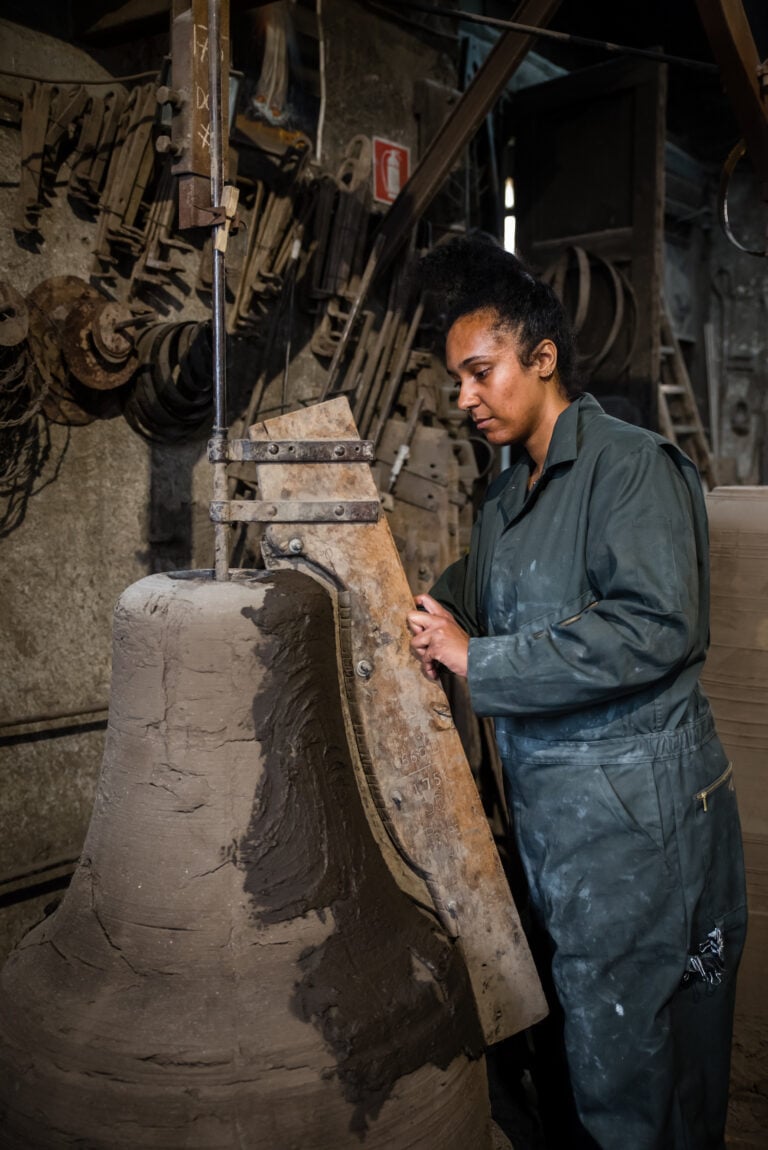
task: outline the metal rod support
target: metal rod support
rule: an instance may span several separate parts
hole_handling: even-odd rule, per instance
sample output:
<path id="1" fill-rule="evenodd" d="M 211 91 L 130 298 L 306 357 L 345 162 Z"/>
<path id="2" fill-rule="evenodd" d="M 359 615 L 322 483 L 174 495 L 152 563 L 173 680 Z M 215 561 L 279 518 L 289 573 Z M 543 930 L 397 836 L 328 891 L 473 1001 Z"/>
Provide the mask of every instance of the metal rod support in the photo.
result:
<path id="1" fill-rule="evenodd" d="M 225 298 L 225 252 L 216 242 L 218 230 L 227 226 L 222 222 L 214 225 L 212 251 L 212 346 L 214 394 L 214 419 L 213 438 L 221 447 L 225 446 L 227 434 Z M 208 28 L 211 200 L 213 209 L 219 208 L 223 200 L 223 132 L 221 90 L 221 45 L 220 0 L 208 0 Z M 230 528 L 225 524 L 216 521 L 214 528 L 214 567 L 216 579 L 226 581 L 229 577 L 229 556 Z M 226 463 L 214 463 L 213 495 L 215 502 L 227 497 Z"/>

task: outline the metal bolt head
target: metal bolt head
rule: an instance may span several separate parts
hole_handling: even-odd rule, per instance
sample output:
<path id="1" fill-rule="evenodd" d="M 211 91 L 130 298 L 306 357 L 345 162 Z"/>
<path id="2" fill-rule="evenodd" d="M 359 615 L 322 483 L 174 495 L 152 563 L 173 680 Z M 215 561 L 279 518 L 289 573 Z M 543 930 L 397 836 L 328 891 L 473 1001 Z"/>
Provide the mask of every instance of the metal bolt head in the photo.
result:
<path id="1" fill-rule="evenodd" d="M 355 670 L 358 676 L 365 679 L 369 678 L 373 672 L 373 666 L 368 660 L 362 660 L 357 663 Z"/>
<path id="2" fill-rule="evenodd" d="M 268 516 L 273 517 L 276 515 L 278 510 L 276 506 L 270 504 L 265 510 L 265 512 Z"/>
<path id="3" fill-rule="evenodd" d="M 288 542 L 288 551 L 293 554 L 301 554 L 303 549 L 302 539 L 294 538 Z"/>
<path id="4" fill-rule="evenodd" d="M 178 108 L 185 102 L 185 97 L 183 92 L 174 89 L 167 85 L 162 85 L 156 89 L 156 99 L 159 104 L 169 103 Z"/>
<path id="5" fill-rule="evenodd" d="M 341 505 L 337 505 L 334 509 L 334 515 L 340 518 L 344 515 L 344 507 Z"/>
<path id="6" fill-rule="evenodd" d="M 279 446 L 275 443 L 270 443 L 267 448 L 268 453 L 271 455 L 277 455 L 279 452 Z"/>
<path id="7" fill-rule="evenodd" d="M 174 143 L 169 135 L 160 135 L 155 142 L 155 148 L 158 153 L 163 154 L 168 154 L 177 157 L 183 154 L 184 149 L 183 145 Z"/>
<path id="8" fill-rule="evenodd" d="M 333 455 L 338 458 L 342 457 L 345 453 L 344 447 L 340 445 L 336 445 L 333 450 Z"/>

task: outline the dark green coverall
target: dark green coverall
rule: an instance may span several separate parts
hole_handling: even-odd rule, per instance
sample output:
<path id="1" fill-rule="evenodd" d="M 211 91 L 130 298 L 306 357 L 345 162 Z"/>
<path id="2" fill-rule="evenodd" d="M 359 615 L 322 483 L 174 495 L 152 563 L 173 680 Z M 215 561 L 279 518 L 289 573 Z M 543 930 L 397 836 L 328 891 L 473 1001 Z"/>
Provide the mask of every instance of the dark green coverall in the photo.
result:
<path id="1" fill-rule="evenodd" d="M 468 683 L 475 712 L 494 718 L 516 838 L 528 881 L 533 909 L 551 940 L 553 981 L 564 1011 L 566 1052 L 579 1118 L 603 1150 L 721 1150 L 726 1109 L 735 976 L 744 939 L 746 906 L 740 831 L 731 771 L 698 682 L 708 642 L 708 536 L 705 506 L 695 466 L 676 447 L 651 432 L 612 419 L 588 394 L 573 402 L 557 420 L 540 482 L 526 492 L 531 463 L 525 451 L 492 486 L 475 527 L 469 555 L 446 571 L 431 592 L 470 634 Z"/>

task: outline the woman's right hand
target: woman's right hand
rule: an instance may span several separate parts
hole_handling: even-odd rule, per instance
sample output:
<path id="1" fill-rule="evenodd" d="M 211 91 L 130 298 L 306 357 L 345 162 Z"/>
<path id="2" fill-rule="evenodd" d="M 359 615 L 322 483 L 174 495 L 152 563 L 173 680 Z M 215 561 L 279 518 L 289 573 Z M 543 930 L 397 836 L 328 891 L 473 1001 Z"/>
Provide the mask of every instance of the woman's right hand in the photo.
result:
<path id="1" fill-rule="evenodd" d="M 467 676 L 469 636 L 456 622 L 451 614 L 427 593 L 415 597 L 415 602 L 423 609 L 410 612 L 407 617 L 408 627 L 412 635 L 411 649 L 422 665 L 422 670 L 427 678 L 434 681 L 438 678 L 438 664 L 463 677 Z"/>

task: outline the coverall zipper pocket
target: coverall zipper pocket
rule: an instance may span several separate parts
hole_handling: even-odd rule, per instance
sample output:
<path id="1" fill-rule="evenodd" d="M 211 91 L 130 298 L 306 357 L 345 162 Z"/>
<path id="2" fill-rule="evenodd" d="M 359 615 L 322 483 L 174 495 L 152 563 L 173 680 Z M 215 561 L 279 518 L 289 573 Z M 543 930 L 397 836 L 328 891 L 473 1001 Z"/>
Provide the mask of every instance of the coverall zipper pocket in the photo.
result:
<path id="1" fill-rule="evenodd" d="M 733 771 L 733 763 L 729 762 L 725 771 L 712 783 L 695 794 L 695 799 L 701 802 L 705 813 L 708 809 L 708 800 L 712 793 L 714 792 L 727 782 L 731 778 Z"/>
<path id="2" fill-rule="evenodd" d="M 580 611 L 576 614 L 566 619 L 560 621 L 555 625 L 560 626 L 568 626 L 579 620 L 582 616 L 583 612 L 592 608 L 597 604 L 597 600 L 594 600 L 589 603 Z"/>

